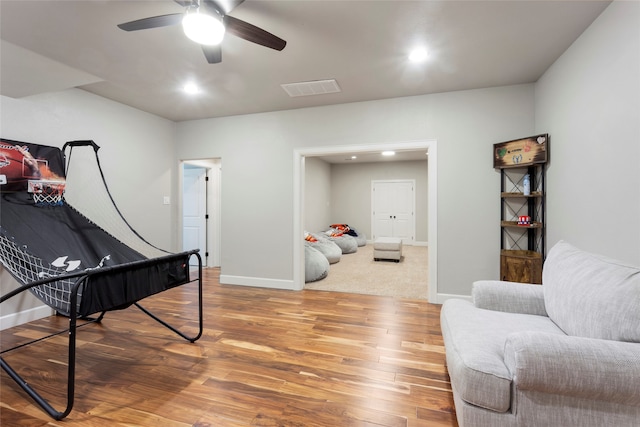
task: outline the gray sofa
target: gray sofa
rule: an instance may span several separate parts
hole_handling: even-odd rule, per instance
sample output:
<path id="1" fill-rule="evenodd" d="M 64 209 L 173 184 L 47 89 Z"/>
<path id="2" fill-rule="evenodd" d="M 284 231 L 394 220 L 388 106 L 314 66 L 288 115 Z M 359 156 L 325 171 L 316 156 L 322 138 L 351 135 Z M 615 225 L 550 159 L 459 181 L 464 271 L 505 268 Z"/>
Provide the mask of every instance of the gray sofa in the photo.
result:
<path id="1" fill-rule="evenodd" d="M 640 426 L 640 268 L 582 251 L 565 242 L 559 242 L 549 252 L 543 268 L 543 286 L 495 281 L 481 281 L 473 284 L 472 302 L 460 299 L 446 300 L 441 311 L 441 324 L 459 426 L 594 426 Z"/>

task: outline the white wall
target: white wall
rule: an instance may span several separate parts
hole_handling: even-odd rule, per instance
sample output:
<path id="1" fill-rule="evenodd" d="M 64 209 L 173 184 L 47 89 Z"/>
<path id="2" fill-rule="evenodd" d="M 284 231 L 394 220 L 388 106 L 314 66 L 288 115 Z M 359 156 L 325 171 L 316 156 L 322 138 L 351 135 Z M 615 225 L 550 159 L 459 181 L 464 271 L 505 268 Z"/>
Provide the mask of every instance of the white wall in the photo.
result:
<path id="1" fill-rule="evenodd" d="M 499 174 L 493 170 L 491 158 L 492 144 L 534 134 L 534 109 L 533 84 L 507 87 L 457 92 L 258 114 L 177 123 L 177 153 L 179 158 L 220 157 L 224 165 L 222 183 L 222 263 L 221 280 L 234 283 L 293 288 L 293 213 L 294 173 L 293 150 L 311 147 L 382 144 L 421 140 L 437 140 L 438 148 L 438 293 L 469 295 L 473 280 L 499 277 Z"/>
<path id="2" fill-rule="evenodd" d="M 150 242 L 164 248 L 176 250 L 177 234 L 176 222 L 177 204 L 163 205 L 163 196 L 177 194 L 176 174 L 177 170 L 174 149 L 174 123 L 89 93 L 78 89 L 17 99 L 0 96 L 0 128 L 2 138 L 61 147 L 69 140 L 92 139 L 101 147 L 99 151 L 102 165 L 109 187 L 122 212 L 133 227 Z M 10 326 L 15 312 L 29 310 L 35 307 L 42 307 L 38 300 L 30 296 L 2 303 L 3 326 Z M 3 294 L 17 285 L 5 271 L 0 287 Z"/>
<path id="3" fill-rule="evenodd" d="M 640 265 L 640 2 L 614 1 L 545 74 L 535 86 L 536 106 L 536 131 L 550 133 L 550 160 L 547 177 L 547 247 L 563 239 L 581 248 Z"/>
<path id="4" fill-rule="evenodd" d="M 305 178 L 304 201 L 305 210 L 304 227 L 305 231 L 314 232 L 327 229 L 331 222 L 331 217 L 330 213 L 331 207 L 331 165 L 323 160 L 311 157 L 305 158 Z"/>
<path id="5" fill-rule="evenodd" d="M 347 223 L 358 231 L 364 233 L 369 240 L 372 236 L 371 211 L 371 180 L 391 180 L 404 179 L 415 180 L 416 185 L 415 192 L 416 201 L 415 206 L 415 244 L 426 244 L 428 240 L 428 177 L 427 160 L 424 161 L 380 162 L 374 163 L 334 164 L 331 168 L 331 223 Z"/>

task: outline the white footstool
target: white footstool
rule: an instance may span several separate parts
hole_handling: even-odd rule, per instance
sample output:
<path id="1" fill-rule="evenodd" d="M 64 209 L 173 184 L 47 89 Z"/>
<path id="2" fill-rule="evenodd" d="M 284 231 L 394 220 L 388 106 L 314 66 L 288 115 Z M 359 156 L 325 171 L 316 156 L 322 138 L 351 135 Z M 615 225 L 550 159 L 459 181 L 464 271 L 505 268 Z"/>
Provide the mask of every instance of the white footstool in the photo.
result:
<path id="1" fill-rule="evenodd" d="M 399 262 L 402 256 L 402 240 L 399 238 L 385 237 L 381 237 L 374 240 L 373 252 L 373 256 L 375 261 L 382 260 L 392 260 L 396 262 Z"/>

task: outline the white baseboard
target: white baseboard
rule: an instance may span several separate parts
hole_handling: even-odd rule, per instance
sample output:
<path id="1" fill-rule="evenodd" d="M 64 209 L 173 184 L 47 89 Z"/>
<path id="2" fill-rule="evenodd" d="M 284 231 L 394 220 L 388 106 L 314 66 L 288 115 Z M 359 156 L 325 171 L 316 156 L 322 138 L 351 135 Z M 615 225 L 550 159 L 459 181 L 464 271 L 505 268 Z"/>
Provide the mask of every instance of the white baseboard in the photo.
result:
<path id="1" fill-rule="evenodd" d="M 41 306 L 29 309 L 19 312 L 0 316 L 0 330 L 2 330 L 50 316 L 54 313 L 50 307 L 46 305 Z"/>
<path id="2" fill-rule="evenodd" d="M 426 241 L 414 241 L 414 243 L 410 246 L 424 246 L 428 247 L 428 242 Z M 365 241 L 370 245 L 374 243 L 374 240 L 369 240 Z"/>
<path id="3" fill-rule="evenodd" d="M 437 299 L 436 304 L 443 304 L 446 300 L 451 299 L 460 299 L 467 300 L 471 302 L 473 298 L 469 295 L 446 294 L 439 293 L 437 295 Z"/>
<path id="4" fill-rule="evenodd" d="M 219 280 L 221 284 L 226 284 L 257 287 L 275 289 L 294 290 L 299 290 L 294 285 L 293 280 L 285 280 L 261 278 L 241 276 L 221 275 Z"/>

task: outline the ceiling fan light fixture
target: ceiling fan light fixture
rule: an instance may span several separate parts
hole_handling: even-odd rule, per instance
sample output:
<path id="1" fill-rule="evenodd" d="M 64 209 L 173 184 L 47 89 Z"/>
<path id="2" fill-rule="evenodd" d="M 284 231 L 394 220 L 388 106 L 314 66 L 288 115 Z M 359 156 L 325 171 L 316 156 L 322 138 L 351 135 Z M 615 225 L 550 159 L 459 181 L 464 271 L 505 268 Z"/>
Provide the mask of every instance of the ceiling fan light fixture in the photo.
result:
<path id="1" fill-rule="evenodd" d="M 186 13 L 182 21 L 183 29 L 186 36 L 195 42 L 202 45 L 217 45 L 222 42 L 225 32 L 225 28 L 221 20 L 209 14 L 201 13 L 199 7 L 194 8 L 190 8 Z"/>

